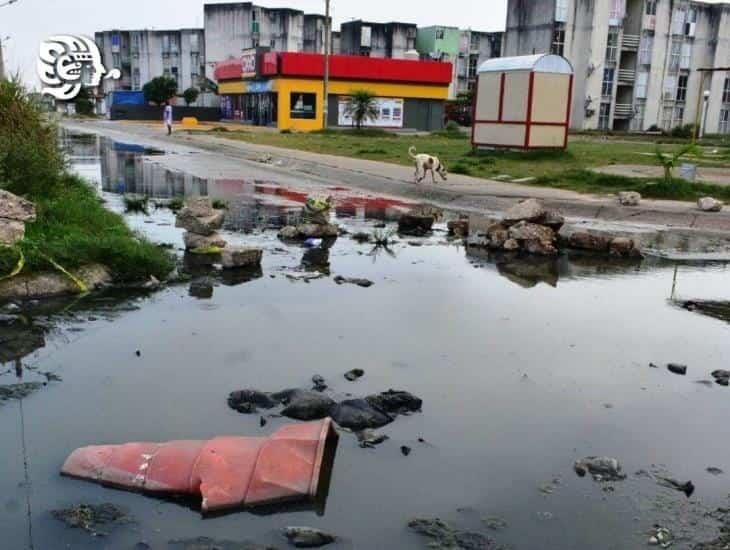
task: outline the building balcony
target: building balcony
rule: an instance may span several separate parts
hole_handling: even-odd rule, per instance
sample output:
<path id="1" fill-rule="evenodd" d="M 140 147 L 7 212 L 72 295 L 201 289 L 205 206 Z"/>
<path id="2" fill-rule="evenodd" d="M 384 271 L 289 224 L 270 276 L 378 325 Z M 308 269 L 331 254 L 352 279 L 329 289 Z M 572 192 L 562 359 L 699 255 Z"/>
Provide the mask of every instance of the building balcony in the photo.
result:
<path id="1" fill-rule="evenodd" d="M 624 34 L 622 44 L 622 51 L 638 52 L 640 44 L 641 39 L 640 35 Z"/>
<path id="2" fill-rule="evenodd" d="M 634 114 L 634 109 L 633 104 L 626 104 L 616 103 L 614 110 L 614 119 L 628 119 L 633 118 Z"/>
<path id="3" fill-rule="evenodd" d="M 618 84 L 625 86 L 631 86 L 635 83 L 636 77 L 636 71 L 628 69 L 618 69 Z"/>

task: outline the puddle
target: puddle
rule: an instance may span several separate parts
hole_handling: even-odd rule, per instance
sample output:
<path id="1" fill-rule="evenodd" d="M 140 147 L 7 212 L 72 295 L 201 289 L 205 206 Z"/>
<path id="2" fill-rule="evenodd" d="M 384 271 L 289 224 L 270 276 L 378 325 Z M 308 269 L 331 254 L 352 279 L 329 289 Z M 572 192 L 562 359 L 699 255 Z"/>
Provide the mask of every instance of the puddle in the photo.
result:
<path id="1" fill-rule="evenodd" d="M 582 255 L 526 261 L 472 251 L 447 240 L 443 223 L 430 238 L 401 239 L 386 250 L 343 237 L 314 249 L 284 244 L 276 238 L 276 227 L 296 219 L 304 193 L 262 181 L 204 179 L 167 171 L 145 152 L 121 151 L 102 139 L 69 140 L 74 168 L 94 181 L 110 207 L 122 210 L 120 191 L 164 198 L 202 194 L 230 201 L 225 238 L 265 248 L 262 270 L 223 277 L 189 257 L 184 265 L 192 280 L 148 296 L 98 296 L 71 305 L 39 306 L 0 326 L 19 345 L 0 351 L 0 384 L 17 384 L 17 362 L 23 366 L 23 381 L 44 381 L 43 371 L 62 377 L 23 399 L 0 405 L 0 445 L 5 463 L 0 478 L 0 531 L 13 548 L 29 548 L 29 509 L 34 548 L 99 548 L 99 541 L 54 521 L 49 511 L 84 503 L 121 505 L 136 521 L 115 531 L 103 541 L 104 548 L 127 549 L 140 542 L 166 549 L 168 541 L 206 537 L 287 547 L 278 530 L 289 525 L 308 525 L 342 536 L 341 548 L 422 548 L 429 542 L 406 528 L 413 517 L 441 517 L 457 529 L 476 530 L 511 548 L 607 549 L 644 547 L 655 522 L 672 530 L 681 549 L 684 537 L 710 541 L 718 532 L 704 512 L 728 504 L 725 480 L 705 471 L 710 465 L 730 473 L 730 445 L 719 420 L 730 414 L 729 388 L 695 383 L 728 366 L 730 326 L 714 304 L 730 301 L 729 268 L 723 264 L 676 264 L 666 260 L 620 263 Z M 392 388 L 406 390 L 423 399 L 423 412 L 400 418 L 381 430 L 391 438 L 373 449 L 362 449 L 353 434 L 342 433 L 324 513 L 286 508 L 266 514 L 241 513 L 205 520 L 187 506 L 59 477 L 58 470 L 69 452 L 84 445 L 208 438 L 218 435 L 269 435 L 289 420 L 271 417 L 262 428 L 258 415 L 239 415 L 225 404 L 229 392 L 248 387 L 270 392 L 290 387 L 310 387 L 313 374 L 323 376 L 333 397 L 363 396 Z M 353 233 L 393 224 L 404 204 L 360 195 L 344 187 L 330 190 L 337 199 L 336 221 Z M 572 464 L 585 456 L 617 456 L 629 479 L 607 486 L 576 477 Z M 129 223 L 155 240 L 181 246 L 181 236 L 168 209 L 152 210 L 151 215 L 129 215 Z M 691 499 L 634 473 L 654 465 L 697 488 Z M 375 283 L 371 288 L 335 284 L 334 276 L 367 278 Z M 668 362 L 688 365 L 687 376 L 675 376 L 664 368 Z M 355 383 L 343 378 L 352 368 L 366 371 Z M 689 300 L 703 305 L 697 312 L 676 306 Z M 500 530 L 492 530 L 485 518 L 500 518 Z"/>

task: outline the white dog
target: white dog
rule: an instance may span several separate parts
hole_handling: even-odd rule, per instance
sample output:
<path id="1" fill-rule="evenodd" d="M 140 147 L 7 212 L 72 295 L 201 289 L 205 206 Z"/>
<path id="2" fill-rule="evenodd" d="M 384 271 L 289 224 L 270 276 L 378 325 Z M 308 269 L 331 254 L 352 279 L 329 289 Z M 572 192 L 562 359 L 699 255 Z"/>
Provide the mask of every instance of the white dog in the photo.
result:
<path id="1" fill-rule="evenodd" d="M 416 183 L 420 183 L 426 176 L 429 170 L 431 174 L 433 183 L 436 184 L 435 173 L 438 173 L 443 180 L 447 181 L 447 170 L 446 168 L 437 157 L 425 154 L 417 154 L 417 149 L 413 146 L 409 148 L 409 156 L 415 161 L 416 169 L 415 175 Z"/>

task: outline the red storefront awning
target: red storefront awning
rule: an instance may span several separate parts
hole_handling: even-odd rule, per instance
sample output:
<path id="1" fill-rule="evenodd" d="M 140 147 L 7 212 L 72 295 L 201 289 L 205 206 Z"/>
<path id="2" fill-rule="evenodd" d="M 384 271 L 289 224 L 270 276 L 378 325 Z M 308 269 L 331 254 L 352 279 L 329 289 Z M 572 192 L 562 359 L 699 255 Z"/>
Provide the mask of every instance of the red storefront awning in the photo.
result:
<path id="1" fill-rule="evenodd" d="M 242 79 L 243 69 L 241 59 L 232 59 L 217 63 L 214 72 L 214 76 L 217 82 L 228 80 L 238 80 Z"/>

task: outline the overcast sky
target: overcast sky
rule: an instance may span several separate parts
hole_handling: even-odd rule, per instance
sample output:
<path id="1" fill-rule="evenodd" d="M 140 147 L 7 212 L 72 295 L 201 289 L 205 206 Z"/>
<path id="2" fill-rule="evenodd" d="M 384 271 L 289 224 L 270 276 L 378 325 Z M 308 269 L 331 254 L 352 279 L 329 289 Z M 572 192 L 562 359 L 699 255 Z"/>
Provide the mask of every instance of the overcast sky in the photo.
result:
<path id="1" fill-rule="evenodd" d="M 14 4 L 0 8 L 0 39 L 10 36 L 10 41 L 3 40 L 6 66 L 9 72 L 19 70 L 28 86 L 36 86 L 35 63 L 39 44 L 45 37 L 55 34 L 85 34 L 93 36 L 94 31 L 116 28 L 174 28 L 203 26 L 203 4 L 218 2 L 201 0 L 19 0 Z M 488 31 L 504 29 L 507 0 L 364 0 L 332 0 L 332 13 L 336 29 L 342 21 L 361 18 L 376 21 L 400 21 L 416 23 L 420 26 L 439 24 Z M 324 0 L 259 0 L 255 4 L 273 7 L 290 7 L 313 13 L 324 13 Z"/>

